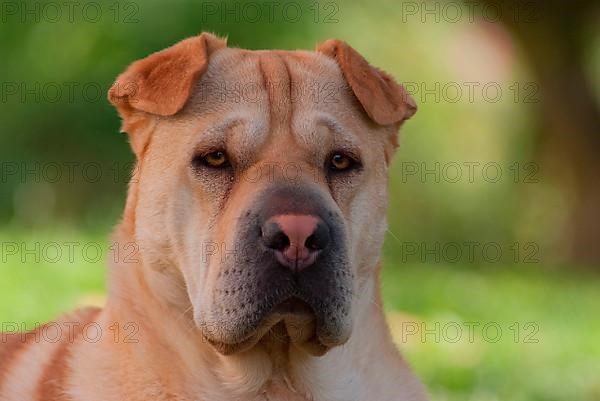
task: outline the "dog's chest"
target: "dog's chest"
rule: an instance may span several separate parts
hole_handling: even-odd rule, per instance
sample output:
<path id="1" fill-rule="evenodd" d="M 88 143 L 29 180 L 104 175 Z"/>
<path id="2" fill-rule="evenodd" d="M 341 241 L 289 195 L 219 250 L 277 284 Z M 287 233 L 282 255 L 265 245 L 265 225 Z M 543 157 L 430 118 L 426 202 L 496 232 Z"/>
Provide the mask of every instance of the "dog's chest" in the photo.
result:
<path id="1" fill-rule="evenodd" d="M 260 401 L 309 401 L 309 400 L 291 388 L 291 386 L 283 380 L 274 380 L 269 383 L 265 389 Z"/>

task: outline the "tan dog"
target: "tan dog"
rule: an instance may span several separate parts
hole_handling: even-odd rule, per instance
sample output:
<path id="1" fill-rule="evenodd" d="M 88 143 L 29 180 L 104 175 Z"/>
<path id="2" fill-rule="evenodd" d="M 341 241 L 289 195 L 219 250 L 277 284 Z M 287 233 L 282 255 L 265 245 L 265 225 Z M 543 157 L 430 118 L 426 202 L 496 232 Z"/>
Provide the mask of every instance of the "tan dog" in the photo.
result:
<path id="1" fill-rule="evenodd" d="M 316 52 L 292 51 L 251 51 L 227 48 L 224 40 L 204 33 L 134 63 L 117 79 L 108 96 L 119 112 L 137 158 L 137 178 L 131 181 L 123 221 L 114 234 L 121 247 L 134 243 L 139 246 L 138 261 L 123 260 L 111 267 L 108 300 L 104 310 L 82 310 L 53 324 L 73 328 L 56 341 L 38 341 L 41 328 L 34 333 L 4 335 L 0 350 L 0 400 L 5 401 L 146 401 L 150 400 L 221 401 L 377 401 L 426 400 L 422 387 L 397 352 L 386 325 L 378 285 L 379 256 L 386 228 L 387 168 L 395 149 L 398 127 L 417 110 L 415 104 L 391 77 L 370 65 L 346 43 L 332 39 L 318 46 Z"/>

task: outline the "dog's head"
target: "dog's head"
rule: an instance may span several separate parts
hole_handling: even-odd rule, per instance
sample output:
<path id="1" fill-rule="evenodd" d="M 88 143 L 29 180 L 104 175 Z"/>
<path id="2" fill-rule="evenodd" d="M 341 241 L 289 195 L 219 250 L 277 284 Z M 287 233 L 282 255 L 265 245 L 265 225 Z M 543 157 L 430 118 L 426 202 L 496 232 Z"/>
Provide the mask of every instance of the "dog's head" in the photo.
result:
<path id="1" fill-rule="evenodd" d="M 404 90 L 388 74 L 369 65 L 362 56 L 342 41 L 330 40 L 318 46 L 316 52 L 294 51 L 250 51 L 226 47 L 225 41 L 207 33 L 184 41 L 132 64 L 116 81 L 108 97 L 118 109 L 138 160 L 136 181 L 131 185 L 126 215 L 142 254 L 142 263 L 157 270 L 177 288 L 186 288 L 178 294 L 156 294 L 165 298 L 183 296 L 192 307 L 194 321 L 203 334 L 224 355 L 252 347 L 274 326 L 284 330 L 292 342 L 317 355 L 348 340 L 353 328 L 353 310 L 360 299 L 361 286 L 374 274 L 385 232 L 387 166 L 394 150 L 399 125 L 416 111 L 416 106 Z"/>

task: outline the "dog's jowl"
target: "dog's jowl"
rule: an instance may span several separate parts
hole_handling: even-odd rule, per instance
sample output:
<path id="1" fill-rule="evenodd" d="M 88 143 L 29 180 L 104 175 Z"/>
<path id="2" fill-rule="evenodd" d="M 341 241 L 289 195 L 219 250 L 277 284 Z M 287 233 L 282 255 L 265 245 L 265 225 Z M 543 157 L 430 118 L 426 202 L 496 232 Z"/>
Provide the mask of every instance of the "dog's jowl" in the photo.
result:
<path id="1" fill-rule="evenodd" d="M 148 400 L 209 401 L 417 401 L 426 400 L 423 389 L 397 351 L 386 326 L 379 290 L 380 253 L 386 227 L 387 171 L 398 142 L 398 129 L 417 109 L 405 90 L 384 72 L 370 65 L 359 53 L 342 41 L 328 40 L 312 51 L 251 51 L 227 47 L 224 40 L 205 32 L 131 64 L 117 79 L 108 95 L 119 114 L 137 160 L 135 179 L 130 184 L 123 217 L 112 236 L 118 245 L 136 243 L 137 258 L 111 262 L 106 306 L 101 310 L 83 310 L 57 320 L 56 325 L 80 327 L 56 342 L 35 341 L 36 336 L 11 333 L 0 345 L 0 401 L 97 401 Z M 100 334 L 91 341 L 86 327 L 92 324 Z"/>

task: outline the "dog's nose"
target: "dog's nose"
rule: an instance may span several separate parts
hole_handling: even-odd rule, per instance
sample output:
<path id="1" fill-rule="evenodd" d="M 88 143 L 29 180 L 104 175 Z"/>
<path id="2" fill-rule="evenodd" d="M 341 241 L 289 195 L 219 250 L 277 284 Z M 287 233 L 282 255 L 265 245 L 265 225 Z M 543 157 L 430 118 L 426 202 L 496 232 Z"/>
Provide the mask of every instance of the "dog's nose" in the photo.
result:
<path id="1" fill-rule="evenodd" d="M 295 271 L 300 271 L 308 267 L 314 263 L 319 253 L 328 246 L 330 239 L 330 234 L 327 226 L 319 217 L 312 215 L 298 215 L 285 214 L 274 216 L 268 219 L 262 227 L 262 238 L 263 242 L 268 248 L 272 249 L 279 263 Z"/>

